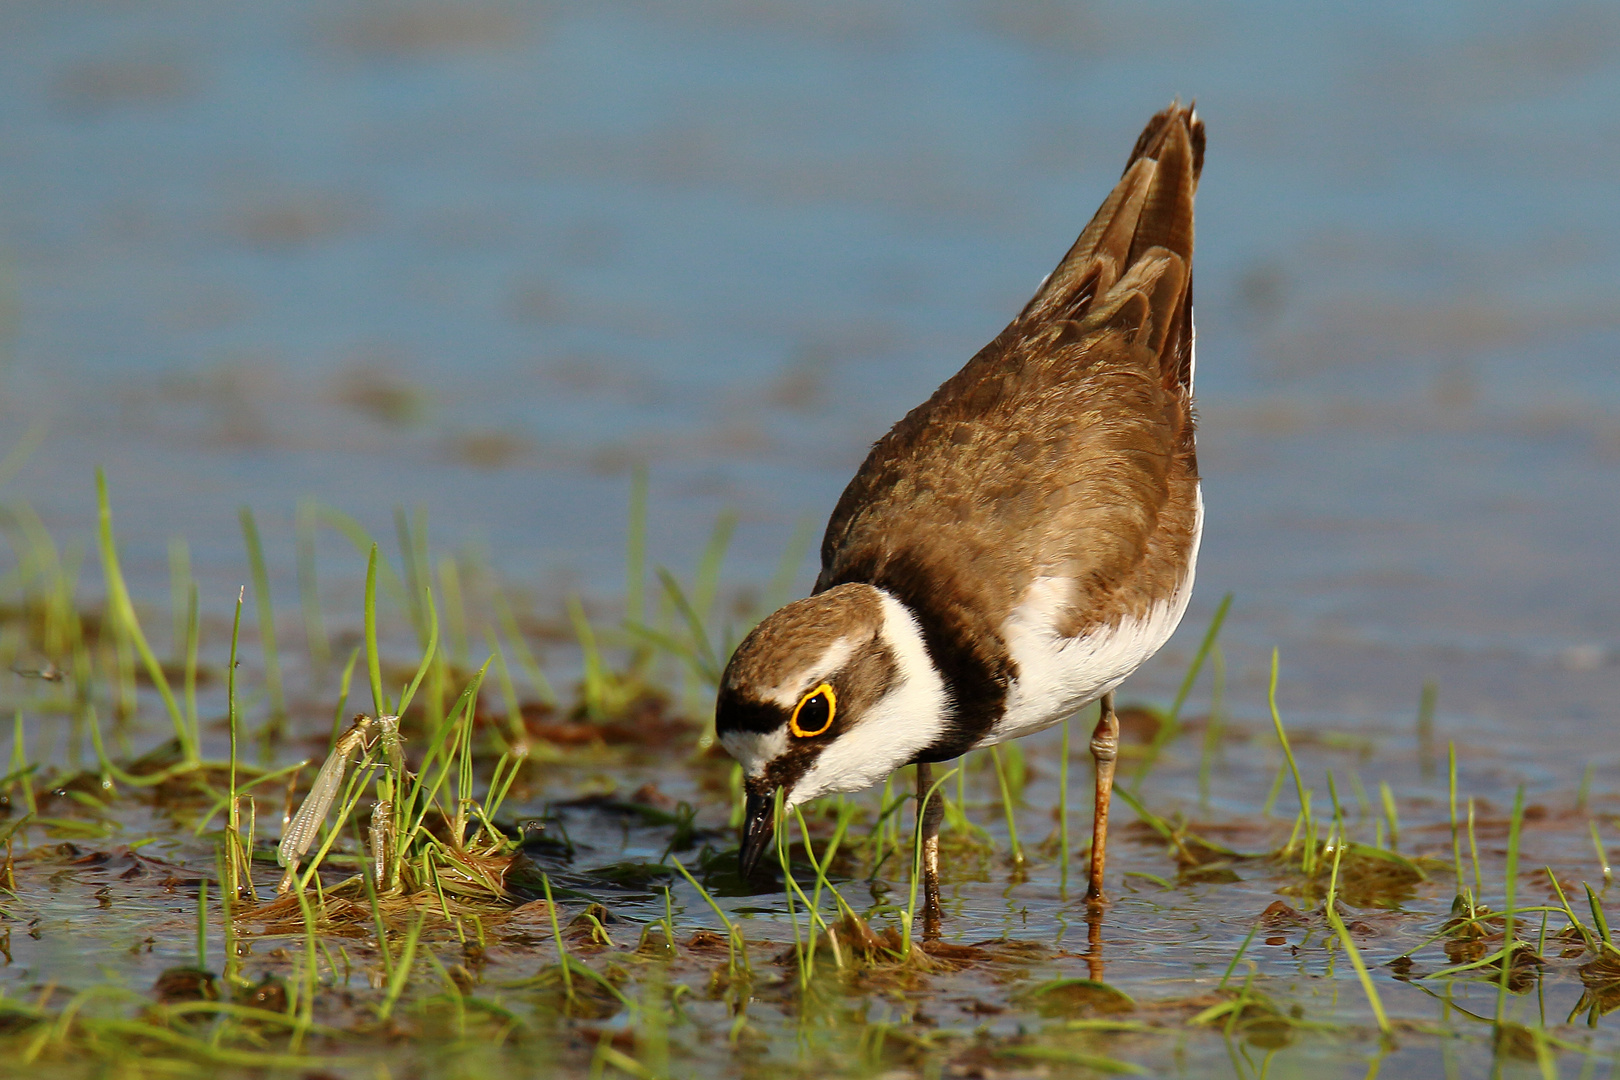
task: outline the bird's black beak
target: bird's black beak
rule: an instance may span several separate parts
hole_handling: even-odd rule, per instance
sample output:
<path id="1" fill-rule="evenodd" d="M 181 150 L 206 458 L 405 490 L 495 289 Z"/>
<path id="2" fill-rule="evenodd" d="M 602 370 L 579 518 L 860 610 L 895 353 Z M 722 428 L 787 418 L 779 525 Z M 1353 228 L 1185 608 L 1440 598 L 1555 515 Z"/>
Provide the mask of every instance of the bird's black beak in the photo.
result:
<path id="1" fill-rule="evenodd" d="M 774 794 L 757 795 L 750 792 L 746 797 L 745 815 L 742 831 L 740 851 L 740 873 L 745 878 L 751 876 L 761 857 L 771 841 L 774 829 Z"/>

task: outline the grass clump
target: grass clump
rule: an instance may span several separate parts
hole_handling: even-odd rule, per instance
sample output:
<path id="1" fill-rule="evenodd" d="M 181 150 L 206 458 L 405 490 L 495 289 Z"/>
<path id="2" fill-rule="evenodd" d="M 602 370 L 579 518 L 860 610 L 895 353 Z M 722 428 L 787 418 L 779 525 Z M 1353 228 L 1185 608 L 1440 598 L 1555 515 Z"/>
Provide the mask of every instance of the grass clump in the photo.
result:
<path id="1" fill-rule="evenodd" d="M 1219 633 L 1231 605 L 1223 600 L 1171 705 L 1135 744 L 1136 783 L 1119 785 L 1122 821 L 1111 856 L 1128 885 L 1108 911 L 1094 914 L 1066 893 L 1078 823 L 1069 820 L 1069 733 L 973 755 L 942 771 L 927 798 L 945 800 L 946 921 L 937 941 L 917 932 L 920 879 L 910 796 L 897 786 L 795 808 L 778 823 L 777 881 L 739 879 L 730 829 L 738 779 L 699 723 L 719 667 L 753 614 L 727 597 L 720 570 L 736 521 L 722 518 L 690 576 L 649 565 L 645 475 L 633 479 L 624 608 L 572 599 L 545 617 L 470 557 L 434 554 L 421 513 L 397 514 L 389 554 L 351 518 L 306 502 L 293 518 L 300 609 L 278 625 L 270 601 L 275 537 L 243 512 L 244 580 L 213 617 L 183 544 L 170 545 L 164 659 L 151 648 L 139 582 L 126 581 L 104 484 L 95 541 L 105 595 L 80 600 L 84 545 L 59 547 L 25 507 L 0 513 L 17 553 L 0 594 L 0 648 L 13 672 L 2 884 L 0 1048 L 28 1069 L 88 1074 L 576 1075 L 989 1074 L 1010 1070 L 1272 1073 L 1337 1054 L 1392 1071 L 1441 1045 L 1533 1063 L 1611 1052 L 1620 967 L 1602 875 L 1606 795 L 1594 777 L 1578 801 L 1579 862 L 1521 875 L 1558 823 L 1520 797 L 1505 816 L 1501 791 L 1459 792 L 1455 747 L 1447 776 L 1417 789 L 1396 774 L 1348 799 L 1310 732 L 1289 732 L 1277 704 L 1281 658 L 1272 654 L 1262 739 L 1245 737 L 1241 681 L 1229 681 Z M 321 582 L 340 575 L 320 544 L 335 539 L 365 578 L 358 611 L 323 610 Z M 1298 800 L 1291 823 L 1258 813 L 1268 783 Z M 1214 668 L 1208 719 L 1184 718 L 1204 667 Z M 1434 692 L 1425 690 L 1419 727 L 1434 748 Z M 1257 891 L 1273 905 L 1249 918 Z"/>

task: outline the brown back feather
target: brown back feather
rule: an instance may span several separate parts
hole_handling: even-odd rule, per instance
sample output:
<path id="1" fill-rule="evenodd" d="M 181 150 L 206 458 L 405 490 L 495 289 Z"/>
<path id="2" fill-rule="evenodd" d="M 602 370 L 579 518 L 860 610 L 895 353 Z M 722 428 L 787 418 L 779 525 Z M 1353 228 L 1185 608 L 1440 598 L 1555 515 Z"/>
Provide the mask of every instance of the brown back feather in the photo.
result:
<path id="1" fill-rule="evenodd" d="M 1013 671 L 1000 634 L 1006 619 L 1036 576 L 1064 576 L 1076 581 L 1074 605 L 1061 632 L 1076 634 L 1127 615 L 1144 615 L 1184 571 L 1193 544 L 1197 482 L 1191 402 L 1191 273 L 1194 195 L 1203 155 L 1203 127 L 1190 108 L 1173 105 L 1150 120 L 1121 179 L 1062 261 L 1011 325 L 877 443 L 835 507 L 824 538 L 818 592 L 848 581 L 866 582 L 889 590 L 917 611 L 932 653 L 952 679 L 962 746 L 998 711 Z"/>

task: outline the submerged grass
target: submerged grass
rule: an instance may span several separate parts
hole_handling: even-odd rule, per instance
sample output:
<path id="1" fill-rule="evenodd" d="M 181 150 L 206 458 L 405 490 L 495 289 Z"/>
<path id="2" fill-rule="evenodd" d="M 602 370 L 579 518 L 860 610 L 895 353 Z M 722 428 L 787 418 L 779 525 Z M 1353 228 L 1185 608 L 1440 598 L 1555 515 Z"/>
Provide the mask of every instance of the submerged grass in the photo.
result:
<path id="1" fill-rule="evenodd" d="M 1527 842 L 1545 842 L 1553 818 L 1518 795 L 1508 816 L 1459 790 L 1457 747 L 1450 747 L 1445 789 L 1419 797 L 1393 778 L 1347 802 L 1326 770 L 1331 819 L 1314 814 L 1310 742 L 1291 739 L 1277 705 L 1280 654 L 1272 654 L 1266 701 L 1279 760 L 1266 812 L 1290 778 L 1299 805 L 1291 825 L 1258 815 L 1268 773 L 1257 763 L 1222 801 L 1242 800 L 1248 815 L 1208 820 L 1212 790 L 1234 766 L 1216 759 L 1231 708 L 1219 635 L 1232 598 L 1222 599 L 1170 707 L 1140 744 L 1111 856 L 1127 890 L 1104 912 L 1070 899 L 1069 730 L 1057 734 L 1058 767 L 1014 744 L 945 769 L 925 797 L 945 799 L 946 937 L 920 934 L 920 845 L 905 832 L 913 800 L 893 789 L 793 808 L 776 833 L 780 890 L 737 878 L 729 830 L 737 783 L 698 722 L 727 653 L 752 616 L 725 597 L 720 570 L 736 519 L 722 517 L 689 579 L 648 567 L 646 476 L 633 478 L 623 619 L 601 621 L 580 599 L 541 619 L 472 561 L 433 557 L 421 514 L 396 514 L 397 565 L 352 518 L 304 503 L 293 521 L 308 687 L 299 684 L 298 650 L 279 653 L 266 550 L 251 512 L 241 517 L 259 648 L 241 649 L 246 589 L 237 591 L 229 638 L 207 628 L 183 543 L 170 545 L 168 663 L 156 660 L 121 568 L 105 482 L 98 487 L 102 606 L 79 603 L 77 570 L 24 507 L 6 512 L 16 552 L 0 643 L 16 661 L 0 913 L 0 978 L 0 1049 L 31 1068 L 84 1076 L 293 1069 L 347 1075 L 995 1074 L 1233 1070 L 1244 1076 L 1300 1067 L 1314 1055 L 1365 1056 L 1372 1072 L 1420 1074 L 1435 1047 L 1548 1068 L 1620 1049 L 1603 1019 L 1620 1006 L 1620 959 L 1605 907 L 1604 796 L 1588 777 L 1576 802 L 1582 867 L 1599 871 L 1583 889 L 1547 869 L 1548 903 L 1525 902 L 1518 868 Z M 321 529 L 336 530 L 365 561 L 362 609 L 341 618 L 323 610 L 315 566 Z M 61 905 L 77 889 L 102 926 L 127 927 L 154 911 L 141 943 L 91 972 Z M 1204 667 L 1213 668 L 1210 708 L 1189 766 L 1175 760 L 1196 720 L 1180 721 Z M 577 692 L 559 696 L 547 674 L 548 650 L 579 655 Z M 1435 692 L 1426 687 L 1419 710 L 1420 757 L 1433 753 Z M 363 655 L 370 711 L 348 715 L 350 680 Z M 1367 1010 L 1355 1013 L 1317 988 L 1353 986 Z M 269 758 L 244 760 L 245 732 L 258 730 Z M 167 739 L 137 754 L 156 716 Z M 74 768 L 75 739 L 94 750 L 88 769 Z M 238 676 L 244 651 L 263 664 Z"/>

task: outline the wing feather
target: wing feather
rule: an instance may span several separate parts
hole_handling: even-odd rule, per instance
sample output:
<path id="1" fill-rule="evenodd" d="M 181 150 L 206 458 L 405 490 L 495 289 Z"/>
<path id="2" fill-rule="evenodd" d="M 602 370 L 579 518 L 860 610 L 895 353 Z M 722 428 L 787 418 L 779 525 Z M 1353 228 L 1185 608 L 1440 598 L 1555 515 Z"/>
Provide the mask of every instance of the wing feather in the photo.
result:
<path id="1" fill-rule="evenodd" d="M 935 631 L 931 646 L 966 653 L 942 658 L 954 672 L 982 671 L 981 685 L 957 688 L 967 698 L 993 699 L 1009 678 L 1000 629 L 1035 577 L 1060 575 L 1076 581 L 1072 633 L 1127 613 L 1142 615 L 1153 600 L 1143 572 L 1186 556 L 1196 510 L 1190 375 L 1193 198 L 1202 161 L 1203 127 L 1190 107 L 1176 105 L 1153 117 L 1120 181 L 1070 250 L 1014 322 L 877 443 L 835 508 L 824 538 L 817 592 L 848 581 L 865 581 L 895 592 Z"/>

